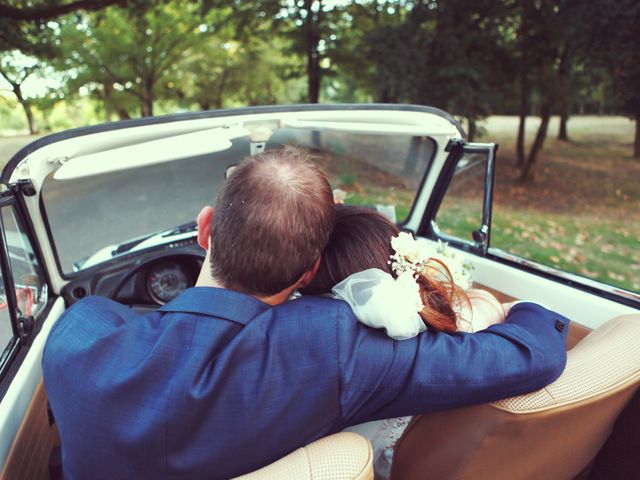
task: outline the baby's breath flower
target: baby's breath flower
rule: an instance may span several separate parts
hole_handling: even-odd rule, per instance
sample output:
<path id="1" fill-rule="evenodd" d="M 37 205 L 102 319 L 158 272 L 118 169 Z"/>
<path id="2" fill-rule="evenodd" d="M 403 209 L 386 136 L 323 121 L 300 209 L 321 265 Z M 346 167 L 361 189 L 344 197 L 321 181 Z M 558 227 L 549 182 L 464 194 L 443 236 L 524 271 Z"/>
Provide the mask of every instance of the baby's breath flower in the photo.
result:
<path id="1" fill-rule="evenodd" d="M 416 241 L 411 234 L 402 231 L 398 236 L 391 238 L 391 244 L 395 253 L 390 256 L 389 264 L 398 277 L 408 272 L 414 277 L 419 274 L 428 276 L 438 269 L 436 260 L 447 266 L 453 281 L 457 286 L 465 290 L 470 288 L 472 284 L 472 279 L 471 275 L 472 265 L 464 263 L 462 256 L 454 249 L 449 247 L 447 243 L 440 241 L 434 246 L 428 243 Z"/>

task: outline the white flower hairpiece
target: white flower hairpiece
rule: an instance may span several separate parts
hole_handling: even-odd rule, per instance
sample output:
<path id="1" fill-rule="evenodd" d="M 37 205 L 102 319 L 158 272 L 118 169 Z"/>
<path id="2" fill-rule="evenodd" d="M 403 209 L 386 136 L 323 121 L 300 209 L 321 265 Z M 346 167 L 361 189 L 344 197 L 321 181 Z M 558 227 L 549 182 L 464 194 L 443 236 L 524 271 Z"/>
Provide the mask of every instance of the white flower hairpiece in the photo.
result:
<path id="1" fill-rule="evenodd" d="M 446 243 L 440 241 L 435 245 L 425 242 L 419 242 L 410 234 L 406 232 L 400 232 L 398 236 L 391 238 L 392 247 L 395 253 L 391 255 L 389 263 L 398 277 L 406 272 L 411 272 L 414 278 L 418 275 L 428 276 L 435 270 L 440 271 L 438 261 L 447 267 L 455 284 L 464 290 L 470 289 L 472 282 L 471 274 L 472 265 L 466 264 L 460 254 Z"/>

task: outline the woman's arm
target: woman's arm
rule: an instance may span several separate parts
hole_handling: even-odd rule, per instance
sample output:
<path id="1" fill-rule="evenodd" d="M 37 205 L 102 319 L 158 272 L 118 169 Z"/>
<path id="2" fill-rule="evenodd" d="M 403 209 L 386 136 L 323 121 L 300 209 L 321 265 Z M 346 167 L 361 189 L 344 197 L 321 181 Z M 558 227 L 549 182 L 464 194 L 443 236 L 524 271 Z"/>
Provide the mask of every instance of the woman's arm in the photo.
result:
<path id="1" fill-rule="evenodd" d="M 506 321 L 474 334 L 429 332 L 404 341 L 393 341 L 382 332 L 365 327 L 354 319 L 350 320 L 351 312 L 343 312 L 336 321 L 339 331 L 337 340 L 338 350 L 336 357 L 342 379 L 340 386 L 341 411 L 347 423 L 357 423 L 369 420 L 401 416 L 482 403 L 534 391 L 550 383 L 560 375 L 566 362 L 566 341 L 569 319 L 535 304 L 523 302 L 513 307 Z"/>
<path id="2" fill-rule="evenodd" d="M 459 330 L 470 333 L 486 329 L 490 326 L 495 324 L 504 323 L 507 313 L 495 296 L 484 290 L 476 289 L 472 289 L 466 292 L 470 304 L 465 305 L 466 303 L 463 298 L 462 311 L 460 312 L 461 320 L 459 323 Z"/>

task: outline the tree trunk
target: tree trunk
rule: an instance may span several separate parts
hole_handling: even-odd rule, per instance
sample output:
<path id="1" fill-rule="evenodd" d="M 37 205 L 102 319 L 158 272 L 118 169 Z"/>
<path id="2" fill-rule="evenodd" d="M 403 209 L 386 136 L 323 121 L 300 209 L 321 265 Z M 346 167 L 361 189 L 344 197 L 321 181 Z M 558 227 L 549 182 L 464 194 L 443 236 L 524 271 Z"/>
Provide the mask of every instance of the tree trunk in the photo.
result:
<path id="1" fill-rule="evenodd" d="M 528 75 L 526 71 L 521 72 L 520 91 L 520 102 L 519 123 L 516 147 L 516 163 L 517 167 L 522 167 L 525 162 L 525 150 L 526 118 L 529 112 L 529 88 Z"/>
<path id="2" fill-rule="evenodd" d="M 104 106 L 105 116 L 105 121 L 107 122 L 111 122 L 113 113 L 112 108 L 110 102 L 105 99 L 103 102 Z"/>
<path id="3" fill-rule="evenodd" d="M 636 124 L 635 132 L 634 149 L 634 158 L 639 159 L 640 159 L 640 112 L 638 112 L 637 111 L 635 120 Z"/>
<path id="4" fill-rule="evenodd" d="M 516 149 L 516 166 L 521 168 L 524 163 L 525 157 L 525 135 L 526 119 L 526 115 L 523 115 L 522 112 L 520 113 Z"/>
<path id="5" fill-rule="evenodd" d="M 153 99 L 146 95 L 142 103 L 142 116 L 145 117 L 149 117 L 153 116 Z"/>
<path id="6" fill-rule="evenodd" d="M 467 117 L 468 123 L 468 132 L 467 138 L 468 142 L 472 142 L 474 141 L 477 134 L 477 124 L 475 118 L 471 117 Z"/>
<path id="7" fill-rule="evenodd" d="M 35 124 L 34 118 L 29 104 L 28 101 L 24 100 L 20 102 L 22 105 L 26 115 L 30 134 L 33 135 L 38 133 Z"/>
<path id="8" fill-rule="evenodd" d="M 520 4 L 522 19 L 518 32 L 519 40 L 519 47 L 521 56 L 519 64 L 519 92 L 520 96 L 519 117 L 519 123 L 516 147 L 516 164 L 517 168 L 522 168 L 525 163 L 525 156 L 526 118 L 530 113 L 530 107 L 529 103 L 530 97 L 528 53 L 529 17 L 529 1 L 523 0 Z"/>
<path id="9" fill-rule="evenodd" d="M 323 6 L 321 0 L 319 3 L 317 15 L 314 15 L 312 8 L 315 0 L 305 0 L 305 8 L 307 12 L 307 16 L 305 20 L 306 26 L 307 67 L 308 83 L 308 98 L 310 103 L 319 103 L 319 97 L 321 77 L 320 64 L 320 55 L 318 49 L 320 38 L 321 15 Z"/>
<path id="10" fill-rule="evenodd" d="M 567 130 L 567 123 L 569 115 L 565 112 L 563 112 L 560 117 L 560 120 L 558 136 L 558 140 L 565 141 L 569 141 Z"/>
<path id="11" fill-rule="evenodd" d="M 525 165 L 523 166 L 520 181 L 525 183 L 528 182 L 533 182 L 535 178 L 535 166 L 536 166 L 540 151 L 542 150 L 547 133 L 549 121 L 551 116 L 551 110 L 550 105 L 543 104 L 541 108 L 541 123 L 536 136 Z"/>
<path id="12" fill-rule="evenodd" d="M 102 97 L 105 114 L 105 119 L 107 122 L 111 122 L 113 113 L 112 102 L 112 86 L 108 83 L 103 83 L 103 93 Z"/>
<path id="13" fill-rule="evenodd" d="M 153 88 L 156 80 L 152 77 L 148 77 L 150 78 L 145 79 L 144 88 L 142 97 L 142 117 L 149 117 L 153 116 L 153 111 L 154 95 Z"/>
<path id="14" fill-rule="evenodd" d="M 379 99 L 379 103 L 390 103 L 389 100 L 390 96 L 389 92 L 388 87 L 385 86 L 380 89 L 378 97 Z"/>
<path id="15" fill-rule="evenodd" d="M 560 58 L 560 63 L 558 69 L 558 85 L 560 96 L 559 100 L 560 120 L 558 136 L 558 140 L 565 141 L 569 141 L 567 130 L 567 123 L 572 102 L 571 99 L 573 92 L 571 78 L 570 47 L 568 39 L 562 50 Z"/>
<path id="16" fill-rule="evenodd" d="M 216 109 L 223 109 L 223 100 L 226 83 L 228 78 L 229 72 L 228 68 L 225 68 L 221 75 L 217 86 L 215 99 L 214 103 Z"/>
<path id="17" fill-rule="evenodd" d="M 130 119 L 130 116 L 128 111 L 122 107 L 116 107 L 116 111 L 120 120 L 126 120 Z"/>
<path id="18" fill-rule="evenodd" d="M 33 135 L 37 133 L 37 131 L 31 107 L 27 99 L 25 99 L 22 95 L 20 86 L 13 84 L 13 91 L 18 101 L 22 106 L 26 116 L 29 130 L 30 134 Z"/>

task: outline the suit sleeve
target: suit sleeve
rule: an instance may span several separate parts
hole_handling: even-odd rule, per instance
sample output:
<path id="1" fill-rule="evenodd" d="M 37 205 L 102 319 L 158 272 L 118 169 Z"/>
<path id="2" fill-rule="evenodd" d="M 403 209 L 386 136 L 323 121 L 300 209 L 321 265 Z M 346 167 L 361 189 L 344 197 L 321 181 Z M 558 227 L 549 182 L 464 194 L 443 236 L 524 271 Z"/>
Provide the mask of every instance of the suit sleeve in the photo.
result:
<path id="1" fill-rule="evenodd" d="M 350 425 L 370 420 L 409 415 L 482 403 L 538 390 L 555 380 L 563 371 L 566 361 L 566 341 L 569 319 L 539 305 L 531 303 L 520 303 L 512 308 L 504 324 L 499 324 L 477 333 L 457 333 L 453 334 L 426 332 L 408 340 L 396 341 L 389 338 L 380 330 L 375 330 L 344 318 L 338 318 L 338 358 L 341 380 L 340 403 L 343 420 Z M 351 312 L 346 310 L 341 313 L 347 317 Z"/>

